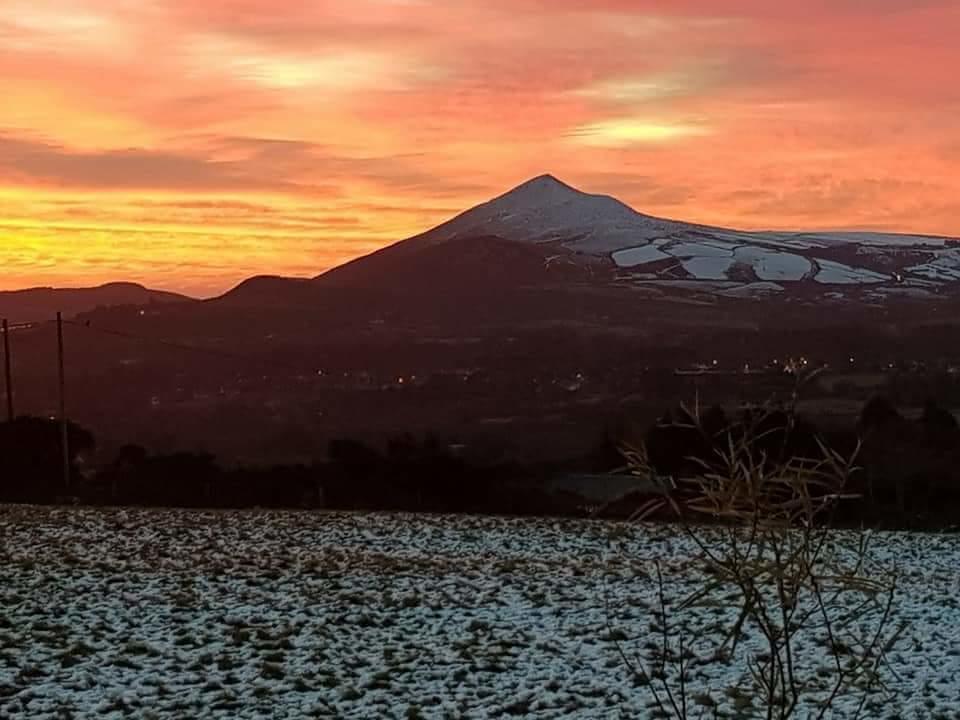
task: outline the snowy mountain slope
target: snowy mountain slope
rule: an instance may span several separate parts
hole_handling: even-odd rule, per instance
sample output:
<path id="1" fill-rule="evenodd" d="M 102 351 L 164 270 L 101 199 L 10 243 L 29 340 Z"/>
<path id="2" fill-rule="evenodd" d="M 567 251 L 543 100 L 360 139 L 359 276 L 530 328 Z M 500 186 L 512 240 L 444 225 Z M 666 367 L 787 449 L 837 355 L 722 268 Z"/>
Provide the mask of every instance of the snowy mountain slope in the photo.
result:
<path id="1" fill-rule="evenodd" d="M 505 194 L 465 212 L 432 230 L 411 240 L 418 244 L 431 244 L 465 236 L 479 234 L 495 235 L 510 240 L 538 243 L 559 242 L 582 254 L 607 255 L 617 250 L 674 235 L 696 226 L 642 215 L 613 197 L 583 193 L 549 175 L 544 175 L 526 182 Z"/>
<path id="2" fill-rule="evenodd" d="M 350 264 L 352 273 L 357 275 L 357 266 L 375 260 L 380 267 L 402 260 L 404 266 L 427 248 L 448 244 L 455 254 L 456 243 L 472 237 L 493 237 L 543 248 L 570 262 L 593 266 L 599 261 L 614 268 L 621 281 L 732 281 L 744 286 L 743 295 L 753 286 L 768 291 L 799 284 L 817 291 L 875 290 L 882 286 L 922 290 L 928 293 L 960 281 L 960 241 L 942 237 L 869 232 L 751 232 L 693 224 L 646 215 L 609 196 L 584 193 L 547 174 L 524 183 L 502 195 L 465 212 L 431 230 Z"/>

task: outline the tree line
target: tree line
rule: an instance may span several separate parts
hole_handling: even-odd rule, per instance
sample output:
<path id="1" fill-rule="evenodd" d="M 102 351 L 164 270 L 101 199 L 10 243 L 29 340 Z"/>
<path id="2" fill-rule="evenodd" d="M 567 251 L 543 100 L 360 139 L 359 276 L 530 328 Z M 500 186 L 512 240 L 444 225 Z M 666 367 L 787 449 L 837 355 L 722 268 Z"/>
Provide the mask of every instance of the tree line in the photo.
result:
<path id="1" fill-rule="evenodd" d="M 583 500 L 550 492 L 549 481 L 560 475 L 613 473 L 624 468 L 623 445 L 642 443 L 651 467 L 664 478 L 696 474 L 703 459 L 711 457 L 728 442 L 731 429 L 743 424 L 753 409 L 742 408 L 729 412 L 720 407 L 708 408 L 692 423 L 689 408 L 672 409 L 636 438 L 626 438 L 627 431 L 609 432 L 590 455 L 554 463 L 483 462 L 459 454 L 454 447 L 434 436 L 397 435 L 381 448 L 348 438 L 330 441 L 324 462 L 266 467 L 226 467 L 210 454 L 187 452 L 157 455 L 140 446 L 125 446 L 107 463 L 94 468 L 86 465 L 96 446 L 92 432 L 69 423 L 70 477 L 64 478 L 59 423 L 43 418 L 23 417 L 0 425 L 0 502 L 101 504 L 217 508 L 316 508 L 512 514 L 585 514 Z M 820 429 L 811 421 L 786 410 L 765 414 L 762 435 L 769 457 L 815 457 L 825 446 L 845 454 L 858 453 L 849 489 L 859 498 L 845 506 L 844 522 L 905 527 L 953 527 L 960 518 L 960 428 L 953 414 L 930 401 L 918 418 L 906 419 L 888 399 L 878 395 L 865 404 L 855 424 L 845 429 Z M 643 499 L 639 493 L 603 508 L 605 514 L 624 515 Z"/>

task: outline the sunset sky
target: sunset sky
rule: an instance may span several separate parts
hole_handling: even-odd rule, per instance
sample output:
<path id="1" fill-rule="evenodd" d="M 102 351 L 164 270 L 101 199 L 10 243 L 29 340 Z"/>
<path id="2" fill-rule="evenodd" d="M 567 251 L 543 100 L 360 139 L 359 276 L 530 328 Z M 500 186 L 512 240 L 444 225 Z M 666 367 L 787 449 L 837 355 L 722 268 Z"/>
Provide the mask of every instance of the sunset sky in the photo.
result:
<path id="1" fill-rule="evenodd" d="M 254 273 L 309 275 L 421 230 L 546 171 L 587 191 L 613 194 L 639 210 L 657 215 L 746 228 L 864 228 L 960 235 L 960 2 L 953 0 L 247 0 L 3 0 L 0 4 L 0 289 L 52 284 L 78 286 L 123 279 L 203 295 L 219 292 Z"/>

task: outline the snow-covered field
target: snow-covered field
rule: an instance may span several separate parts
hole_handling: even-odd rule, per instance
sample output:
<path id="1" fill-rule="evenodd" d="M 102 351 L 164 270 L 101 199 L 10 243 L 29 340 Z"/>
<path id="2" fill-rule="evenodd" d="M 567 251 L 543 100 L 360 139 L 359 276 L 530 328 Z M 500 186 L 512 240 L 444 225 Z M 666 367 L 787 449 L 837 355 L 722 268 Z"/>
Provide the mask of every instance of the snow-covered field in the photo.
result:
<path id="1" fill-rule="evenodd" d="M 670 527 L 573 521 L 369 514 L 0 508 L 0 718 L 471 718 L 504 717 L 651 718 L 648 693 L 624 670 L 617 648 L 632 652 L 657 639 L 650 629 L 656 604 L 651 563 L 660 558 L 672 582 L 695 588 L 701 581 L 687 569 L 692 550 Z M 960 536 L 892 534 L 874 540 L 881 561 L 898 564 L 904 574 L 895 620 L 909 622 L 907 632 L 891 654 L 891 686 L 899 695 L 869 709 L 867 718 L 960 718 Z M 691 682 L 717 690 L 734 668 L 693 667 Z M 802 661 L 827 662 L 821 648 L 809 647 Z"/>

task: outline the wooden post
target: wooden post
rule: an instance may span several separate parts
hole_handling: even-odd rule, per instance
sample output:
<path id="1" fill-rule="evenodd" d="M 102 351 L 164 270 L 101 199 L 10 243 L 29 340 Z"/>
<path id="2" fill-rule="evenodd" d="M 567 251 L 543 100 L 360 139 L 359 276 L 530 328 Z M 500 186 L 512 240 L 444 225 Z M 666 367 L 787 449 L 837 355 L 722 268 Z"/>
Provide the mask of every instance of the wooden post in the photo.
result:
<path id="1" fill-rule="evenodd" d="M 66 413 L 65 390 L 65 369 L 62 313 L 57 311 L 58 364 L 59 374 L 59 406 L 61 437 L 64 489 L 69 491 L 70 485 L 70 458 L 68 428 L 68 423 Z"/>
<path id="2" fill-rule="evenodd" d="M 8 421 L 12 423 L 15 417 L 14 395 L 12 377 L 12 362 L 10 342 L 10 330 L 7 318 L 2 320 L 2 330 L 4 338 L 4 354 L 5 386 L 7 403 L 7 413 Z"/>

